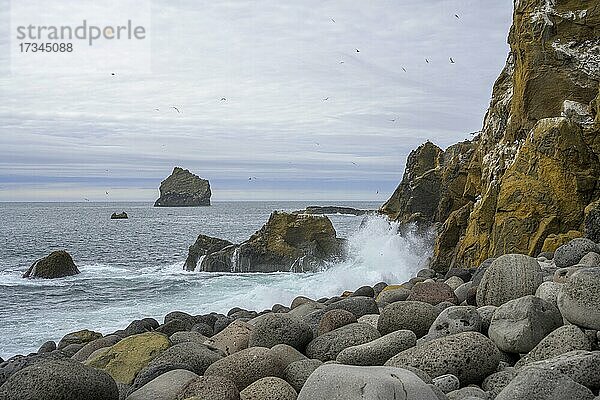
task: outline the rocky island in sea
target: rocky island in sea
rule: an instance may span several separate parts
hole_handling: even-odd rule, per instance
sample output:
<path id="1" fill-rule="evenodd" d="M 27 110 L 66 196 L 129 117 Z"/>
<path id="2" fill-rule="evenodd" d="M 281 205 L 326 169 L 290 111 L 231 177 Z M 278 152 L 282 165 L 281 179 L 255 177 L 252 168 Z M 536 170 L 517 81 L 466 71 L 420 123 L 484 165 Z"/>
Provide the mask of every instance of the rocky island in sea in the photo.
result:
<path id="1" fill-rule="evenodd" d="M 175 167 L 171 175 L 161 182 L 160 189 L 160 196 L 156 201 L 154 207 L 185 207 L 210 206 L 210 199 L 212 194 L 209 181 L 191 173 L 190 171 L 179 167 Z"/>
<path id="2" fill-rule="evenodd" d="M 145 317 L 106 335 L 86 329 L 68 334 L 57 342 L 48 341 L 34 354 L 14 357 L 0 364 L 0 400 L 152 399 L 157 400 L 364 400 L 387 399 L 422 400 L 598 400 L 600 383 L 600 189 L 597 182 L 600 175 L 600 82 L 600 8 L 595 1 L 516 1 L 508 61 L 495 86 L 493 98 L 479 136 L 443 150 L 428 142 L 410 154 L 402 184 L 379 211 L 395 222 L 433 227 L 437 234 L 432 262 L 406 281 L 369 284 L 331 296 L 311 299 L 300 294 L 289 304 L 276 304 L 266 310 L 248 310 L 242 303 L 225 314 L 170 312 L 160 320 Z M 252 265 L 255 253 L 284 264 L 303 253 L 289 243 L 302 243 L 321 251 L 320 239 L 333 244 L 335 235 L 325 220 L 277 213 L 246 245 L 253 251 L 244 254 Z M 240 265 L 231 261 L 244 247 L 202 235 L 190 250 L 190 266 L 223 251 L 223 270 Z M 301 236 L 291 227 L 301 223 Z"/>

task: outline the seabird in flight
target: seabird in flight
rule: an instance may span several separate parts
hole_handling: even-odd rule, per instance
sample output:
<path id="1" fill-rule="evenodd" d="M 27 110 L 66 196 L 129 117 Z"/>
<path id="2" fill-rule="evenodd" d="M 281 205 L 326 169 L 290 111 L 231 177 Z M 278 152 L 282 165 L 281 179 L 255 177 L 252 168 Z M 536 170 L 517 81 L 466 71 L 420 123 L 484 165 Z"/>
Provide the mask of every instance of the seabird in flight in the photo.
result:
<path id="1" fill-rule="evenodd" d="M 170 107 L 178 112 L 176 113 L 181 113 L 181 111 L 179 110 L 180 109 L 174 106 Z"/>

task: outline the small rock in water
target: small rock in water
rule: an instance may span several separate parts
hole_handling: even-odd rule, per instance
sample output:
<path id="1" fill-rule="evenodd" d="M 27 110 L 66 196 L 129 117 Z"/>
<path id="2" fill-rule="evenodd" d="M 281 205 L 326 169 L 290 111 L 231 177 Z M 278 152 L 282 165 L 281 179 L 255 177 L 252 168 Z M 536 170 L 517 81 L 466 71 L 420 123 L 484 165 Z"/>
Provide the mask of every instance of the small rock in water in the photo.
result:
<path id="1" fill-rule="evenodd" d="M 111 219 L 128 219 L 128 216 L 126 212 L 124 211 L 120 213 L 114 213 L 111 215 Z"/>
<path id="2" fill-rule="evenodd" d="M 47 256 L 36 261 L 32 265 L 23 275 L 23 278 L 39 278 L 52 279 L 65 277 L 79 274 L 80 272 L 74 262 L 70 254 L 63 250 L 59 251 L 54 251 Z"/>

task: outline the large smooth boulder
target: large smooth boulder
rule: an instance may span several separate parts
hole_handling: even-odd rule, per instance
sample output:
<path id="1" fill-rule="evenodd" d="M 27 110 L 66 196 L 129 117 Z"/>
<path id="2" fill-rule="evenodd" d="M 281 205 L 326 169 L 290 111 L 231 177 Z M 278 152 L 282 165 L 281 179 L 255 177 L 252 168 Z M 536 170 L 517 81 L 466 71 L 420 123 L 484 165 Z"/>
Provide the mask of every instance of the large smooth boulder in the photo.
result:
<path id="1" fill-rule="evenodd" d="M 84 345 L 97 339 L 101 339 L 103 335 L 101 333 L 92 331 L 86 329 L 75 332 L 70 333 L 64 336 L 59 342 L 57 348 L 61 350 L 70 345 L 75 344 L 82 344 Z"/>
<path id="2" fill-rule="evenodd" d="M 327 306 L 324 310 L 328 311 L 336 309 L 345 310 L 351 312 L 357 318 L 370 314 L 379 314 L 379 309 L 375 300 L 371 297 L 361 296 L 356 297 L 350 297 L 336 302 Z"/>
<path id="3" fill-rule="evenodd" d="M 525 353 L 531 350 L 545 337 L 551 332 L 562 325 L 562 318 L 557 308 L 552 304 L 534 296 L 529 295 L 508 302 L 499 307 L 494 313 L 487 333 L 500 350 L 510 353 Z"/>
<path id="4" fill-rule="evenodd" d="M 477 332 L 481 331 L 482 321 L 480 314 L 478 312 L 476 307 L 472 306 L 452 306 L 445 309 L 441 312 L 433 323 L 428 332 L 427 337 L 429 340 L 462 332 L 473 331 Z"/>
<path id="5" fill-rule="evenodd" d="M 248 338 L 248 347 L 265 347 L 270 348 L 279 344 L 285 344 L 302 351 L 311 340 L 313 336 L 311 327 L 300 318 L 280 313 L 268 313 L 257 318 Z"/>
<path id="6" fill-rule="evenodd" d="M 343 240 L 336 237 L 336 232 L 330 220 L 325 216 L 318 216 L 280 212 L 274 211 L 264 226 L 247 240 L 238 246 L 227 247 L 220 251 L 210 254 L 203 259 L 201 266 L 202 271 L 213 272 L 273 272 L 280 271 L 287 272 L 292 271 L 297 272 L 312 271 L 322 266 L 325 262 L 339 259 L 343 253 Z"/>
<path id="7" fill-rule="evenodd" d="M 116 382 L 107 373 L 71 360 L 54 360 L 40 362 L 23 369 L 12 375 L 0 388 L 0 400 L 79 400 L 85 399 L 104 400 L 119 400 L 119 393 Z"/>
<path id="8" fill-rule="evenodd" d="M 284 369 L 290 364 L 297 361 L 304 360 L 308 359 L 304 354 L 292 347 L 288 345 L 284 344 L 279 344 L 272 347 L 271 351 L 282 369 Z"/>
<path id="9" fill-rule="evenodd" d="M 342 327 L 327 333 L 316 338 L 311 341 L 306 348 L 306 355 L 310 358 L 318 359 L 324 361 L 335 360 L 339 353 L 346 348 L 370 342 L 381 337 L 378 330 L 367 324 L 353 323 Z"/>
<path id="10" fill-rule="evenodd" d="M 226 240 L 208 236 L 200 234 L 197 238 L 194 244 L 189 247 L 188 255 L 184 264 L 184 269 L 188 271 L 194 271 L 201 257 L 220 251 L 227 247 L 228 247 L 234 244 Z"/>
<path id="11" fill-rule="evenodd" d="M 440 312 L 436 307 L 428 303 L 413 301 L 402 301 L 393 303 L 386 306 L 382 311 L 378 320 L 377 329 L 384 335 L 397 330 L 412 330 L 418 338 L 424 336 L 428 331 Z"/>
<path id="12" fill-rule="evenodd" d="M 222 376 L 231 380 L 240 391 L 259 379 L 270 376 L 281 377 L 283 372 L 277 359 L 270 349 L 259 347 L 251 347 L 225 357 L 211 365 L 205 372 L 204 376 Z"/>
<path id="13" fill-rule="evenodd" d="M 324 364 L 322 361 L 314 359 L 307 359 L 296 361 L 291 363 L 285 368 L 284 373 L 285 380 L 298 392 L 300 391 L 311 374 L 319 367 Z"/>
<path id="14" fill-rule="evenodd" d="M 416 375 L 408 370 L 390 367 L 365 367 L 329 364 L 319 367 L 308 379 L 299 394 L 298 400 L 367 400 L 390 399 L 421 400 L 439 400 L 433 390 Z"/>
<path id="15" fill-rule="evenodd" d="M 365 366 L 383 366 L 385 362 L 398 353 L 416 345 L 417 338 L 413 331 L 407 330 L 399 330 L 390 333 L 380 338 L 361 345 L 349 347 L 341 351 L 337 356 L 336 361 L 341 364 Z"/>
<path id="16" fill-rule="evenodd" d="M 557 302 L 558 294 L 563 285 L 560 283 L 550 281 L 546 281 L 539 286 L 536 291 L 535 296 L 540 298 L 551 303 L 557 307 Z"/>
<path id="17" fill-rule="evenodd" d="M 108 372 L 116 382 L 127 384 L 132 384 L 136 375 L 154 359 L 164 351 L 169 348 L 171 344 L 169 340 L 166 336 L 159 333 L 148 332 L 141 334 L 130 336 L 110 347 L 102 350 L 97 354 L 86 361 L 86 364 L 95 368 Z"/>
<path id="18" fill-rule="evenodd" d="M 520 254 L 509 254 L 496 258 L 486 270 L 478 287 L 477 288 L 477 306 L 492 305 L 499 306 L 511 300 L 519 298 L 528 295 L 533 295 L 538 287 L 542 282 L 542 271 L 540 265 L 534 258 Z"/>
<path id="19" fill-rule="evenodd" d="M 254 328 L 254 327 L 246 322 L 239 320 L 235 320 L 228 325 L 222 330 L 210 338 L 205 343 L 210 346 L 218 349 L 229 355 L 247 348 L 250 335 Z"/>
<path id="20" fill-rule="evenodd" d="M 356 323 L 357 319 L 355 315 L 349 311 L 341 309 L 335 309 L 327 311 L 323 315 L 319 323 L 318 330 L 318 334 L 321 335 L 351 323 Z"/>
<path id="21" fill-rule="evenodd" d="M 170 364 L 185 365 L 187 370 L 191 371 L 201 376 L 211 364 L 223 358 L 215 351 L 211 350 L 205 345 L 193 342 L 184 342 L 170 347 L 155 358 L 149 363 L 148 368 L 162 364 Z"/>
<path id="22" fill-rule="evenodd" d="M 47 256 L 35 261 L 27 271 L 23 275 L 24 278 L 39 278 L 52 279 L 65 277 L 79 274 L 80 272 L 74 262 L 70 254 L 62 250 L 60 251 L 54 251 Z"/>
<path id="23" fill-rule="evenodd" d="M 116 335 L 109 335 L 104 337 L 94 340 L 88 343 L 77 352 L 71 358 L 77 361 L 84 362 L 91 354 L 100 349 L 112 346 L 120 341 L 122 338 Z"/>
<path id="24" fill-rule="evenodd" d="M 581 329 L 574 325 L 565 325 L 556 329 L 545 337 L 526 355 L 521 358 L 514 367 L 519 367 L 529 363 L 547 359 L 575 350 L 584 350 L 591 351 L 592 347 L 589 339 Z"/>
<path id="25" fill-rule="evenodd" d="M 586 238 L 576 238 L 557 248 L 554 255 L 554 262 L 558 268 L 569 267 L 578 264 L 581 259 L 587 254 L 591 252 L 598 252 L 599 250 L 597 244 L 591 240 Z"/>
<path id="26" fill-rule="evenodd" d="M 180 400 L 190 399 L 205 400 L 239 400 L 240 398 L 239 391 L 233 382 L 225 377 L 217 376 L 203 376 L 195 378 L 191 381 L 183 388 L 179 392 L 177 399 Z"/>
<path id="27" fill-rule="evenodd" d="M 175 167 L 171 175 L 161 182 L 160 189 L 160 197 L 155 201 L 154 207 L 179 207 L 202 206 L 210 206 L 211 191 L 209 181 L 201 178 L 187 170 L 179 167 Z"/>
<path id="28" fill-rule="evenodd" d="M 600 267 L 593 268 L 582 268 L 572 274 L 563 285 L 558 295 L 557 302 L 559 310 L 565 319 L 569 322 L 588 329 L 600 330 Z"/>
<path id="29" fill-rule="evenodd" d="M 567 376 L 571 379 L 580 384 L 595 390 L 600 389 L 600 351 L 594 351 L 574 350 L 548 359 L 530 363 L 520 369 L 524 370 L 530 368 L 540 368 L 550 370 L 555 370 Z"/>
<path id="30" fill-rule="evenodd" d="M 253 383 L 239 393 L 241 400 L 296 400 L 297 394 L 293 387 L 283 379 L 276 377 L 265 377 Z"/>
<path id="31" fill-rule="evenodd" d="M 21 370 L 37 363 L 54 360 L 61 360 L 69 357 L 62 351 L 60 352 L 55 352 L 35 354 L 26 356 L 18 355 L 10 358 L 0 363 L 0 386 L 11 376 Z"/>
<path id="32" fill-rule="evenodd" d="M 415 285 L 407 299 L 409 301 L 419 301 L 435 305 L 446 301 L 457 305 L 458 301 L 453 289 L 450 286 L 443 282 L 423 282 Z"/>
<path id="33" fill-rule="evenodd" d="M 592 392 L 584 386 L 575 382 L 566 376 L 557 371 L 532 368 L 519 373 L 498 395 L 494 400 L 593 400 L 594 396 Z"/>
<path id="34" fill-rule="evenodd" d="M 165 373 L 157 377 L 129 395 L 125 400 L 177 400 L 178 393 L 188 385 L 188 384 L 199 376 L 190 371 L 182 369 L 177 369 Z"/>
<path id="35" fill-rule="evenodd" d="M 463 332 L 422 343 L 412 348 L 406 350 L 388 360 L 385 365 L 397 367 L 410 366 L 422 370 L 434 378 L 446 374 L 452 374 L 459 378 L 462 385 L 480 382 L 488 375 L 495 371 L 500 361 L 500 352 L 492 341 L 482 334 L 475 332 Z"/>

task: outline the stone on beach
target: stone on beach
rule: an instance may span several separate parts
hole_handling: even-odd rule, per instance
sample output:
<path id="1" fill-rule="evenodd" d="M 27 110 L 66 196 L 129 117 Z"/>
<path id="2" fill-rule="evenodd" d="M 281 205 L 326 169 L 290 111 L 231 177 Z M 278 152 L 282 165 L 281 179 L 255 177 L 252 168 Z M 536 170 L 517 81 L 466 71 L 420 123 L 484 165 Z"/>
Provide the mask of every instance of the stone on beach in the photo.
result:
<path id="1" fill-rule="evenodd" d="M 558 294 L 557 300 L 558 308 L 565 319 L 569 322 L 588 329 L 600 330 L 600 267 L 583 268 L 573 273 L 563 285 Z"/>
<path id="2" fill-rule="evenodd" d="M 346 348 L 339 353 L 336 359 L 339 364 L 370 366 L 383 366 L 385 362 L 395 355 L 403 351 L 416 345 L 417 338 L 413 331 L 407 330 L 398 330 L 367 343 Z"/>
<path id="3" fill-rule="evenodd" d="M 278 344 L 285 344 L 302 351 L 312 339 L 313 335 L 310 326 L 301 319 L 290 315 L 277 313 L 268 313 L 257 318 L 253 327 L 248 337 L 248 347 L 265 347 L 270 348 Z"/>
<path id="4" fill-rule="evenodd" d="M 265 377 L 251 384 L 239 393 L 241 400 L 296 400 L 297 394 L 293 387 L 283 379 L 276 377 Z"/>
<path id="5" fill-rule="evenodd" d="M 346 348 L 370 342 L 381 337 L 380 332 L 369 324 L 353 323 L 324 334 L 312 340 L 308 345 L 306 349 L 306 355 L 310 358 L 318 359 L 324 361 L 335 360 L 339 353 Z"/>
<path id="6" fill-rule="evenodd" d="M 416 301 L 405 301 L 401 302 L 397 302 L 387 305 L 382 311 L 378 321 L 377 329 L 384 335 L 392 332 L 398 330 L 408 329 L 413 331 L 418 338 L 424 336 L 428 331 L 440 312 L 437 308 L 430 304 Z"/>

